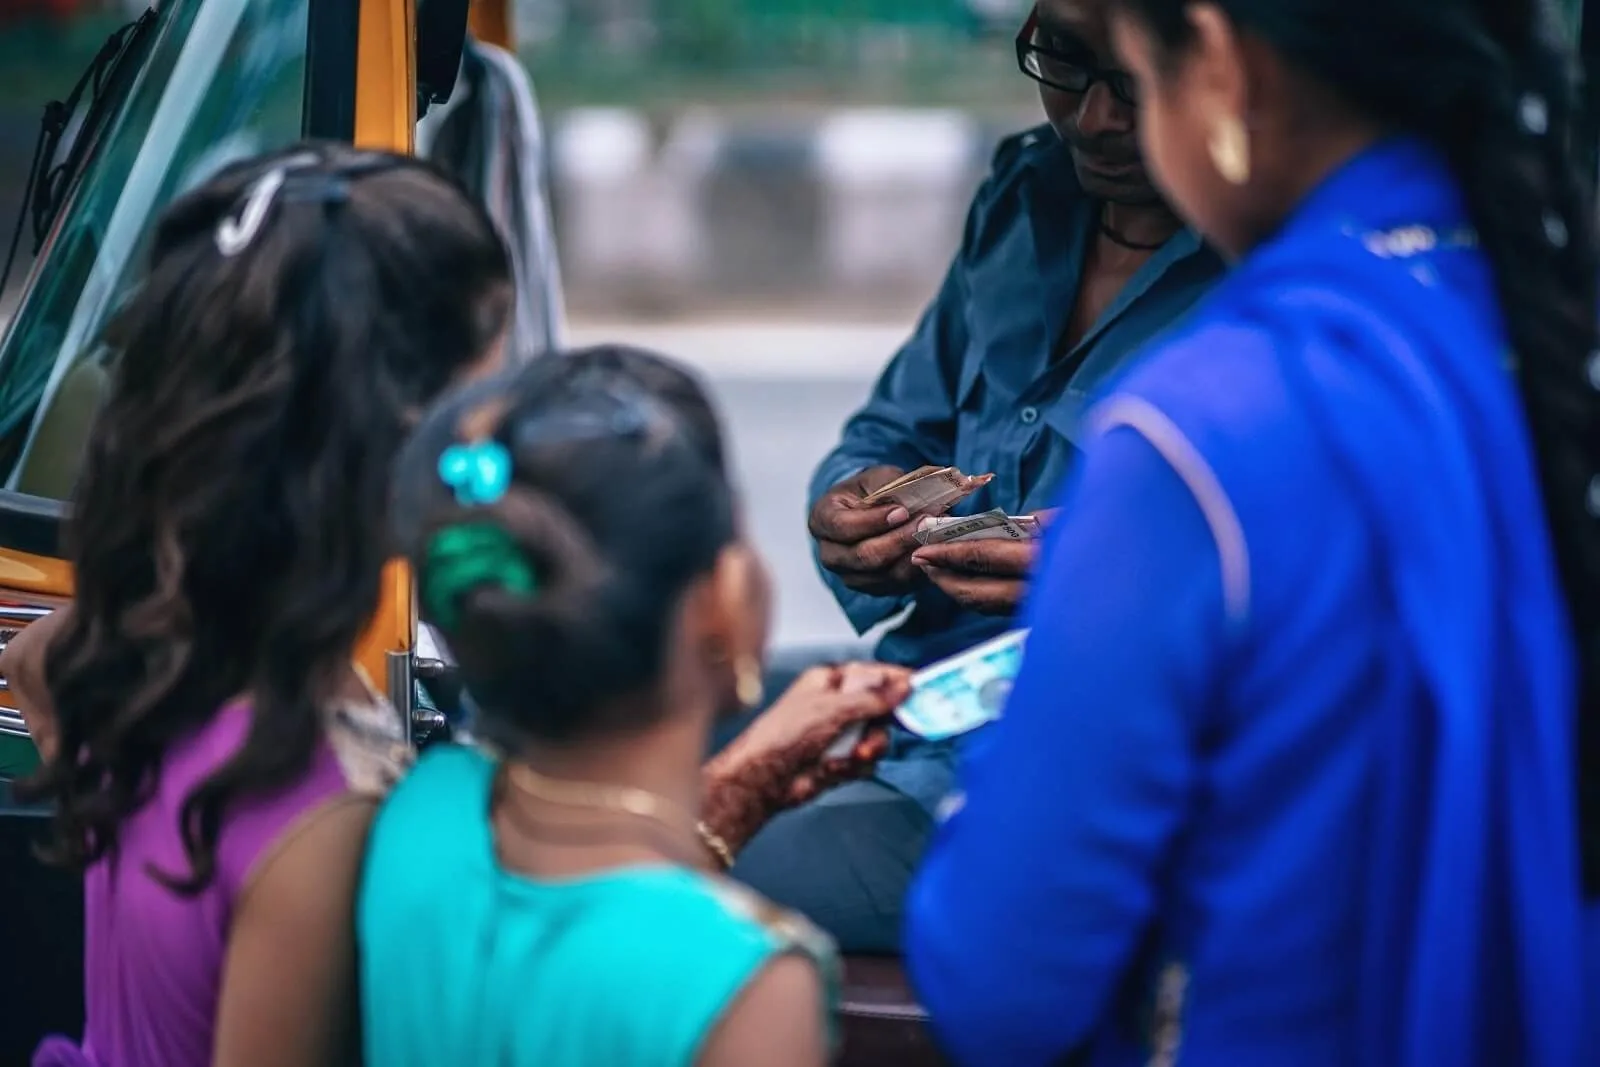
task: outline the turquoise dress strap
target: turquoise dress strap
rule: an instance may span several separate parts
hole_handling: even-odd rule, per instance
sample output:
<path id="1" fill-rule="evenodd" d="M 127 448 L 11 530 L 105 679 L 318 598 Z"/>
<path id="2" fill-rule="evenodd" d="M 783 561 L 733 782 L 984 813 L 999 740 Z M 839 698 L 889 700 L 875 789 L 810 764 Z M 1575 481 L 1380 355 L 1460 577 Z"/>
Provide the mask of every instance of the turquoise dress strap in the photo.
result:
<path id="1" fill-rule="evenodd" d="M 838 967 L 829 941 L 806 922 L 728 881 L 665 865 L 620 868 L 566 881 L 533 880 L 506 870 L 496 860 L 489 817 L 494 761 L 469 748 L 430 751 L 386 803 L 374 826 L 358 908 L 365 1046 L 369 1067 L 436 1067 L 441 1063 L 493 1063 L 507 1067 L 691 1067 L 719 1022 L 749 983 L 779 955 L 801 954 L 815 961 L 826 983 L 830 1019 Z"/>

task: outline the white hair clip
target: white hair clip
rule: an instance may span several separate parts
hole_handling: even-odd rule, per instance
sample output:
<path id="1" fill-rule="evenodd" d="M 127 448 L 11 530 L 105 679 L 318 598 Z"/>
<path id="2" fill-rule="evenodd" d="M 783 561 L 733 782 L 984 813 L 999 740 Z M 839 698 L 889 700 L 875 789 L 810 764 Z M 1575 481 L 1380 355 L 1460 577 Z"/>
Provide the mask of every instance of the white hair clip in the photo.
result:
<path id="1" fill-rule="evenodd" d="M 1600 391 L 1600 350 L 1590 353 L 1586 366 L 1588 382 L 1593 389 Z"/>
<path id="2" fill-rule="evenodd" d="M 237 215 L 224 218 L 219 224 L 215 236 L 216 247 L 225 256 L 234 257 L 249 246 L 264 223 L 273 201 L 286 179 L 287 167 L 281 165 L 264 175 L 251 186 Z"/>

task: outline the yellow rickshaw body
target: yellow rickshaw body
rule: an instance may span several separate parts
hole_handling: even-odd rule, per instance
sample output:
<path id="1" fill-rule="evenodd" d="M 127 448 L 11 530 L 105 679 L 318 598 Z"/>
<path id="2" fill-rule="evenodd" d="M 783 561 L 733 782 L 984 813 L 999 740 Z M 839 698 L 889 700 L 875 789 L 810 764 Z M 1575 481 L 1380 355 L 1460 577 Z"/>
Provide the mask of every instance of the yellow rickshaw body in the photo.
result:
<path id="1" fill-rule="evenodd" d="M 293 16 L 303 21 L 305 38 L 289 48 L 306 72 L 300 103 L 300 135 L 346 140 L 366 148 L 413 152 L 418 111 L 417 0 L 360 0 L 356 8 L 341 0 L 161 0 L 170 9 L 153 16 L 152 34 L 175 34 L 174 19 L 193 30 L 207 17 L 206 7 L 233 6 L 243 15 L 252 6 L 298 7 Z M 59 536 L 73 466 L 56 478 L 47 492 L 13 477 L 0 493 L 0 648 L 21 626 L 71 599 L 73 582 Z M 357 650 L 357 660 L 372 681 L 408 714 L 413 699 L 412 660 L 417 624 L 413 585 L 408 568 L 397 560 L 386 567 L 381 606 Z M 114 110 L 93 133 L 93 139 L 31 267 L 14 323 L 0 334 L 0 393 L 7 373 L 5 361 L 30 342 L 11 333 L 28 329 L 30 300 L 47 300 L 51 294 L 33 292 L 49 271 L 52 257 L 74 255 L 71 241 L 58 240 L 101 173 L 95 160 L 114 135 L 102 136 L 126 116 Z M 35 760 L 21 720 L 0 679 L 0 780 L 26 772 Z M 512 41 L 510 0 L 474 0 L 468 17 L 471 30 L 483 41 L 509 47 Z M 131 151 L 154 151 L 155 122 Z M 162 205 L 153 197 L 140 224 L 147 229 Z M 166 76 L 175 82 L 190 50 L 183 50 Z M 85 413 L 67 431 L 81 438 L 89 422 Z M 98 256 L 111 236 L 102 232 L 89 251 Z M 49 412 L 42 388 L 37 421 L 48 421 Z M 281 126 L 268 148 L 293 137 Z M 159 44 L 151 43 L 135 61 L 144 64 Z M 147 73 L 135 67 L 132 94 Z M 32 462 L 25 453 L 15 461 L 19 468 Z M 246 56 L 254 41 L 236 43 Z M 183 47 L 181 38 L 169 51 Z"/>
<path id="2" fill-rule="evenodd" d="M 511 51 L 515 50 L 514 18 L 510 0 L 473 0 L 469 11 L 468 32 L 475 40 Z"/>
<path id="3" fill-rule="evenodd" d="M 415 5 L 407 0 L 361 0 L 357 52 L 354 139 L 357 146 L 410 153 L 414 147 L 416 118 L 415 35 Z M 410 670 L 395 670 L 390 666 L 408 658 L 415 644 L 416 610 L 410 571 L 402 561 L 387 565 L 379 609 L 368 632 L 358 646 L 357 660 L 372 681 L 401 706 L 409 706 L 410 694 L 393 692 L 398 686 L 410 684 Z"/>

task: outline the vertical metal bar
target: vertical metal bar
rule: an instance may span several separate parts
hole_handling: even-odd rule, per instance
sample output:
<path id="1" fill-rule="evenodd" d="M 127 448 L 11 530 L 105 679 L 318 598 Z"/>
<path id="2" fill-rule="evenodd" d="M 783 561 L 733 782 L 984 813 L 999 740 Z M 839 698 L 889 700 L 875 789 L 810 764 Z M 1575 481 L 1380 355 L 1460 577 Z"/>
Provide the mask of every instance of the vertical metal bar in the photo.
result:
<path id="1" fill-rule="evenodd" d="M 356 0 L 309 0 L 307 20 L 307 45 L 302 125 L 303 135 L 309 138 L 351 142 L 355 135 L 360 3 Z"/>
<path id="2" fill-rule="evenodd" d="M 1580 62 L 1579 72 L 1582 114 L 1578 132 L 1579 142 L 1574 148 L 1577 157 L 1583 166 L 1585 177 L 1600 187 L 1600 114 L 1600 3 L 1595 0 L 1572 0 L 1570 12 L 1572 29 Z"/>
<path id="3" fill-rule="evenodd" d="M 400 715 L 407 744 L 414 744 L 414 720 L 416 705 L 412 654 L 408 651 L 390 651 L 387 657 L 387 680 L 390 701 Z"/>

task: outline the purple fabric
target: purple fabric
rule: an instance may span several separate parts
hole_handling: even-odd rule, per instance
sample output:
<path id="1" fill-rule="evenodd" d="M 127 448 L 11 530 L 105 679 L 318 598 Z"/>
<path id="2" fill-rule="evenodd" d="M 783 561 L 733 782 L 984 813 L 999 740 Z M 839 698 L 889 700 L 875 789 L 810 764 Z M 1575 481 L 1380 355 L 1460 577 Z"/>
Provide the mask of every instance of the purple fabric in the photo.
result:
<path id="1" fill-rule="evenodd" d="M 52 1036 L 45 1039 L 36 1050 L 32 1061 L 33 1067 L 99 1067 L 82 1048 L 68 1039 L 60 1036 Z"/>
<path id="2" fill-rule="evenodd" d="M 244 802 L 227 813 L 220 832 L 216 879 L 195 897 L 179 897 L 150 876 L 148 867 L 179 875 L 188 871 L 179 831 L 179 813 L 189 792 L 233 756 L 245 739 L 252 718 L 248 704 L 226 706 L 209 724 L 170 751 L 151 801 L 122 825 L 117 852 L 91 867 L 85 878 L 86 947 L 85 960 L 87 1023 L 82 1049 L 60 1038 L 49 1038 L 36 1050 L 32 1067 L 206 1067 L 211 1062 L 215 1020 L 229 929 L 235 904 L 261 855 L 302 816 L 346 791 L 346 781 L 330 748 L 319 746 L 310 771 L 297 783 L 278 793 Z"/>

